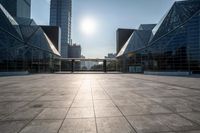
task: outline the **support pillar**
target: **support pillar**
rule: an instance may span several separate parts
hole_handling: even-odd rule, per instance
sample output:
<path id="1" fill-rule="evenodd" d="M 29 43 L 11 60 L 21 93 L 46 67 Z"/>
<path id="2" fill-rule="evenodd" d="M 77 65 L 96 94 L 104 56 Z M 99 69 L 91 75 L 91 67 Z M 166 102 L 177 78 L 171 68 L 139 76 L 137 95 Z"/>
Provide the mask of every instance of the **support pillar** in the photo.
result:
<path id="1" fill-rule="evenodd" d="M 107 71 L 107 61 L 105 59 L 103 62 L 103 67 L 105 74 Z"/>
<path id="2" fill-rule="evenodd" d="M 73 74 L 74 71 L 74 67 L 75 61 L 76 60 L 72 59 L 71 64 L 71 71 Z"/>

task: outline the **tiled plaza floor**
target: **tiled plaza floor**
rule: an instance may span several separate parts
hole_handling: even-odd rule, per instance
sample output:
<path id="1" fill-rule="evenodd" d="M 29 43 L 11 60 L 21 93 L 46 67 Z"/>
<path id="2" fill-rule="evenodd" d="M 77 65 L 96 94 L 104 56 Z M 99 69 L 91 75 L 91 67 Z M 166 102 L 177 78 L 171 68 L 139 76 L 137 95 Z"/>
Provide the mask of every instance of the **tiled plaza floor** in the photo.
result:
<path id="1" fill-rule="evenodd" d="M 0 133 L 200 133 L 200 78 L 185 77 L 155 76 L 150 76 L 131 74 L 96 74 L 43 74 L 24 76 L 0 77 Z"/>

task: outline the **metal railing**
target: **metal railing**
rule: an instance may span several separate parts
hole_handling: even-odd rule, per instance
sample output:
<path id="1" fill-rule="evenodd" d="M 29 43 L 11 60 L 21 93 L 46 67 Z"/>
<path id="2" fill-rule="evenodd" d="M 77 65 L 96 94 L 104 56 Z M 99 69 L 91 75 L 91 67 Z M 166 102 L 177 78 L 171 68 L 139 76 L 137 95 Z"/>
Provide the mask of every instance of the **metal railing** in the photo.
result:
<path id="1" fill-rule="evenodd" d="M 78 71 L 101 71 L 105 72 L 110 71 L 117 71 L 117 60 L 115 59 L 100 59 L 84 58 L 61 58 L 61 66 L 60 71 L 69 71 L 73 72 Z"/>

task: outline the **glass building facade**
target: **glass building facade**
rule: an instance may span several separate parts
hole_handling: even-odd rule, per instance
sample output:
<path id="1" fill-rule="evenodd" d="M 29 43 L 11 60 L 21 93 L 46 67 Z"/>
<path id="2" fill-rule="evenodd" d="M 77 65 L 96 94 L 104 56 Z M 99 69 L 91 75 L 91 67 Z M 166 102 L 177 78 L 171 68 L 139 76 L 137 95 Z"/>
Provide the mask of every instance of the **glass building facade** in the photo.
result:
<path id="1" fill-rule="evenodd" d="M 19 71 L 27 71 L 35 73 L 36 72 L 47 72 L 58 71 L 60 66 L 60 60 L 59 62 L 60 55 L 58 51 L 56 49 L 53 44 L 44 32 L 41 27 L 36 25 L 34 21 L 28 18 L 18 18 L 14 19 L 6 10 L 0 3 L 0 59 L 0 72 Z"/>
<path id="2" fill-rule="evenodd" d="M 132 35 L 118 54 L 118 58 L 124 71 L 128 71 L 130 66 L 139 66 L 145 71 L 185 71 L 195 73 L 200 73 L 200 0 L 189 0 L 187 1 L 177 1 L 156 26 L 151 30 L 143 30 L 143 35 L 138 35 L 138 39 L 136 35 L 139 30 L 132 34 Z M 148 41 L 142 41 L 145 37 Z M 151 35 L 147 34 L 151 31 Z"/>

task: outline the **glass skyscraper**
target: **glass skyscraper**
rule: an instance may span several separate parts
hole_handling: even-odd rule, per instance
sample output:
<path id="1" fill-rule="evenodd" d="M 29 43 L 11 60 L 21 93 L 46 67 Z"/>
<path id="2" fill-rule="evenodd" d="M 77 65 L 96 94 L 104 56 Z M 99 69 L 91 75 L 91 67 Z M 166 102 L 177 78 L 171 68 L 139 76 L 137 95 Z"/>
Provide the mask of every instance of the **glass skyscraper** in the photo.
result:
<path id="1" fill-rule="evenodd" d="M 11 16 L 15 17 L 30 18 L 31 10 L 31 0 L 0 0 L 0 2 L 6 9 L 11 15 Z"/>
<path id="2" fill-rule="evenodd" d="M 71 25 L 72 7 L 72 1 L 70 0 L 51 0 L 50 11 L 50 25 L 53 26 L 59 26 L 61 29 L 61 56 L 64 58 L 68 58 L 68 47 L 70 43 L 71 39 Z"/>

